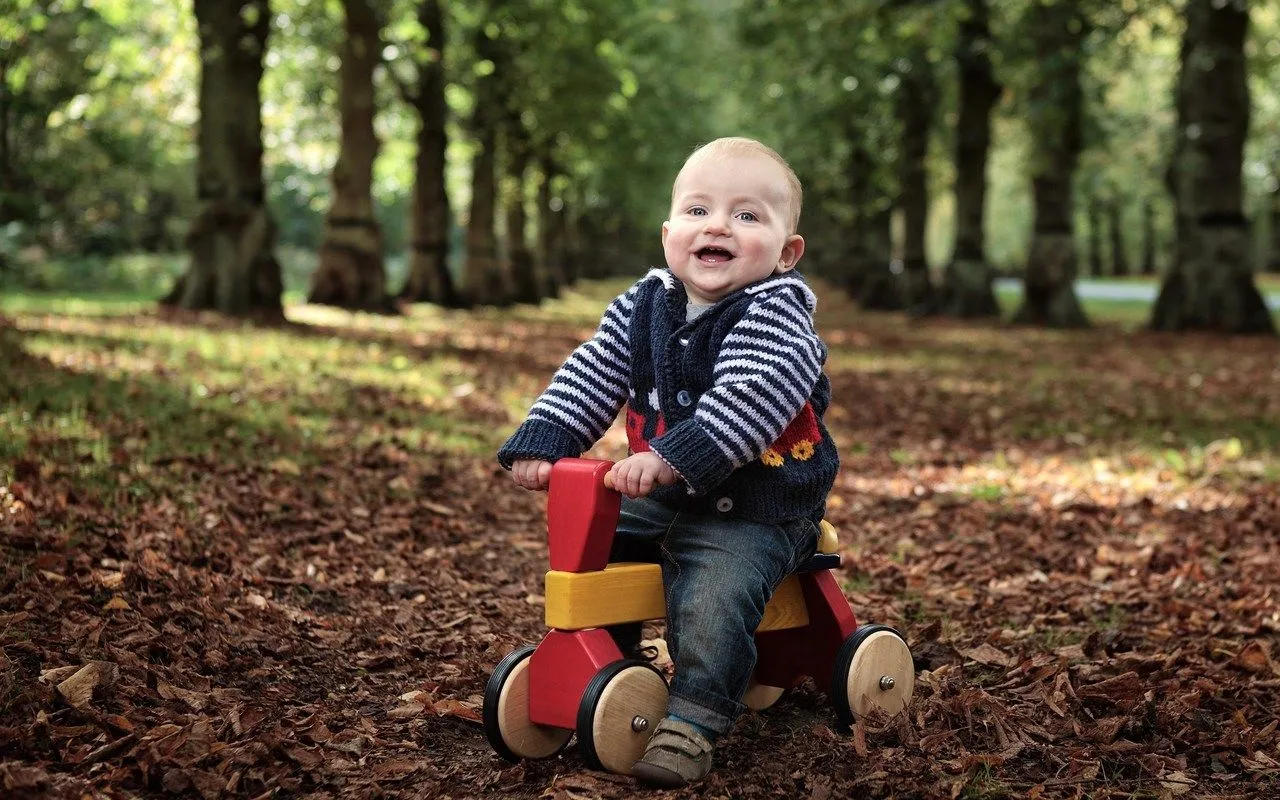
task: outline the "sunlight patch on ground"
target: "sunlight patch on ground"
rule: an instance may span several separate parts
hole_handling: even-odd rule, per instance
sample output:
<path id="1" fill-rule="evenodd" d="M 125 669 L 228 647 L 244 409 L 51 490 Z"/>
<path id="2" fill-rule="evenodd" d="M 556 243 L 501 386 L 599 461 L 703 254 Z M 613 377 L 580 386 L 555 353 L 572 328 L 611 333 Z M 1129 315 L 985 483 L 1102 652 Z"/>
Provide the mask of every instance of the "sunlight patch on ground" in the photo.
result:
<path id="1" fill-rule="evenodd" d="M 1111 508 L 1122 508 L 1148 502 L 1181 510 L 1211 511 L 1240 504 L 1241 500 L 1235 481 L 1264 479 L 1269 465 L 1264 460 L 1244 457 L 1238 440 L 1222 440 L 1202 449 L 1199 458 L 1177 456 L 1172 449 L 1164 459 L 1152 459 L 1133 452 L 1102 457 L 1057 455 L 1043 456 L 1012 449 L 971 464 L 940 466 L 900 463 L 898 471 L 888 475 L 859 471 L 855 461 L 838 477 L 837 492 L 846 503 L 860 495 L 918 502 L 917 513 L 927 516 L 937 512 L 937 506 L 979 501 L 1043 511 L 1083 504 Z"/>

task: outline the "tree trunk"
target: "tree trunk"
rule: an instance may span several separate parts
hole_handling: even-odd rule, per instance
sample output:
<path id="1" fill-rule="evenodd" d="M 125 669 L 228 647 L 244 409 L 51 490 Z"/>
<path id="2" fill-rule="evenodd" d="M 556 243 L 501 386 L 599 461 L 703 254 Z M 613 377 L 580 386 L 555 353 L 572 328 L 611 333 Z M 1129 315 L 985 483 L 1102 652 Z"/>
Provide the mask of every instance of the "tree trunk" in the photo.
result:
<path id="1" fill-rule="evenodd" d="M 384 312 L 392 309 L 386 290 L 381 228 L 375 218 L 372 194 L 373 168 L 379 145 L 374 129 L 375 103 L 373 75 L 381 56 L 381 20 L 369 0 L 343 0 L 346 34 L 341 58 L 339 103 L 341 123 L 340 151 L 332 173 L 333 199 L 326 221 L 318 264 L 312 278 L 309 302 L 349 308 Z"/>
<path id="2" fill-rule="evenodd" d="M 17 215 L 12 198 L 14 190 L 11 138 L 10 130 L 12 113 L 11 90 L 9 86 L 9 54 L 0 53 L 0 224 L 5 224 L 16 219 Z"/>
<path id="3" fill-rule="evenodd" d="M 267 0 L 195 0 L 194 7 L 199 31 L 201 68 L 197 168 L 197 193 L 201 209 L 189 230 L 187 242 L 192 257 L 187 271 L 162 303 L 189 309 L 212 309 L 230 315 L 281 319 L 281 271 L 273 253 L 275 227 L 265 203 L 260 88 L 269 30 L 270 11 Z"/>
<path id="4" fill-rule="evenodd" d="M 1143 234 L 1140 271 L 1142 275 L 1150 276 L 1156 274 L 1156 257 L 1157 245 L 1154 204 L 1149 198 L 1144 200 L 1142 209 L 1143 229 Z"/>
<path id="5" fill-rule="evenodd" d="M 448 264 L 452 218 L 446 189 L 447 105 L 445 98 L 444 55 L 446 34 L 440 0 L 422 0 L 418 8 L 418 21 L 427 34 L 428 58 L 418 66 L 418 87 L 409 98 L 420 119 L 410 220 L 410 249 L 407 279 L 399 294 L 400 299 L 410 302 L 429 302 L 453 308 L 461 304 Z"/>
<path id="6" fill-rule="evenodd" d="M 584 261 L 582 215 L 572 191 L 573 187 L 571 183 L 563 194 L 564 206 L 559 216 L 562 227 L 561 235 L 563 244 L 564 260 L 564 268 L 569 285 L 573 285 L 584 278 Z"/>
<path id="7" fill-rule="evenodd" d="M 878 208 L 873 209 L 866 230 L 867 262 L 863 285 L 858 297 L 859 306 L 869 310 L 896 311 L 904 308 L 900 284 L 902 265 L 892 258 L 892 223 L 893 207 L 885 200 Z"/>
<path id="8" fill-rule="evenodd" d="M 991 139 L 991 115 L 1003 89 L 995 79 L 988 52 L 992 49 L 987 0 L 966 0 L 967 16 L 961 23 L 956 57 L 959 69 L 959 113 L 957 123 L 955 161 L 956 243 L 952 261 L 945 270 L 940 308 L 942 313 L 961 318 L 999 317 L 1000 311 L 993 289 L 993 271 L 985 259 L 985 215 L 986 171 Z"/>
<path id="9" fill-rule="evenodd" d="M 874 267 L 870 262 L 867 233 L 869 227 L 870 207 L 869 199 L 871 180 L 872 158 L 861 135 L 855 126 L 850 126 L 850 154 L 847 169 L 848 199 L 852 212 L 852 219 L 848 234 L 849 250 L 847 257 L 850 267 L 843 286 L 849 296 L 855 299 L 859 297 Z"/>
<path id="10" fill-rule="evenodd" d="M 1034 146 L 1032 179 L 1034 212 L 1033 232 L 1024 279 L 1024 303 L 1013 318 L 1014 323 L 1062 327 L 1085 327 L 1089 324 L 1074 291 L 1077 263 L 1073 217 L 1074 207 L 1072 182 L 1082 144 L 1083 100 L 1080 80 L 1082 43 L 1086 32 L 1085 22 L 1075 4 L 1061 2 L 1050 5 L 1036 4 L 1031 11 L 1031 36 L 1040 55 L 1038 79 L 1031 91 L 1027 116 Z"/>
<path id="11" fill-rule="evenodd" d="M 496 216 L 496 182 L 498 127 L 501 116 L 501 95 L 499 80 L 506 80 L 497 43 L 486 34 L 486 25 L 481 25 L 476 34 L 476 51 L 478 59 L 491 61 L 495 66 L 494 71 L 477 79 L 471 129 L 477 148 L 472 168 L 471 204 L 466 235 L 466 258 L 463 274 L 463 293 L 469 302 L 482 305 L 505 305 L 511 301 L 511 293 L 498 252 L 495 226 Z"/>
<path id="12" fill-rule="evenodd" d="M 1151 328 L 1170 331 L 1198 329 L 1232 333 L 1274 333 L 1271 316 L 1253 279 L 1248 227 L 1243 211 L 1242 153 L 1249 126 L 1250 106 L 1244 48 L 1249 20 L 1246 0 L 1189 0 L 1182 52 L 1183 58 L 1178 80 L 1178 140 L 1170 170 L 1186 240 L 1173 267 L 1167 274 L 1153 310 Z"/>
<path id="13" fill-rule="evenodd" d="M 574 222 L 571 238 L 574 262 L 577 266 L 578 275 L 583 279 L 592 280 L 607 277 L 611 259 L 609 255 L 607 242 L 612 238 L 606 235 L 607 227 L 596 215 L 579 213 Z"/>
<path id="14" fill-rule="evenodd" d="M 1274 273 L 1280 273 L 1280 163 L 1272 169 L 1272 178 L 1277 183 L 1269 197 L 1268 220 L 1269 242 L 1268 257 L 1266 263 L 1266 271 Z"/>
<path id="15" fill-rule="evenodd" d="M 158 253 L 168 253 L 175 249 L 173 240 L 169 233 L 169 223 L 177 208 L 177 200 L 173 193 L 165 190 L 152 187 L 147 190 L 146 206 L 142 216 L 138 238 L 141 249 L 147 252 Z"/>
<path id="16" fill-rule="evenodd" d="M 1112 260 L 1112 275 L 1118 277 L 1127 277 L 1130 271 L 1129 264 L 1125 247 L 1122 204 L 1119 198 L 1112 198 L 1107 205 L 1108 227 Z"/>
<path id="17" fill-rule="evenodd" d="M 1085 197 L 1086 214 L 1088 222 L 1087 241 L 1087 255 L 1088 273 L 1090 277 L 1099 278 L 1105 275 L 1102 243 L 1103 239 L 1103 215 L 1100 202 L 1095 195 L 1091 194 Z"/>
<path id="18" fill-rule="evenodd" d="M 526 181 L 531 155 L 529 138 L 518 116 L 512 114 L 508 117 L 507 136 L 507 150 L 509 174 L 514 184 L 514 195 L 506 210 L 506 223 L 509 255 L 515 303 L 538 303 L 543 297 L 533 255 L 526 235 L 527 219 L 525 204 Z"/>
<path id="19" fill-rule="evenodd" d="M 559 171 L 550 149 L 552 145 L 546 144 L 539 160 L 542 177 L 538 195 L 538 228 L 539 232 L 538 243 L 539 258 L 546 283 L 546 296 L 558 297 L 563 288 L 569 285 L 569 276 L 566 268 L 565 221 L 564 201 L 555 193 L 554 184 Z"/>
<path id="20" fill-rule="evenodd" d="M 931 66 L 924 51 L 917 50 L 909 58 L 898 94 L 897 115 L 902 127 L 899 173 L 901 193 L 899 199 L 904 219 L 902 291 L 905 307 L 916 313 L 931 311 L 934 300 L 926 253 L 926 238 L 929 201 L 926 162 L 936 93 Z"/>

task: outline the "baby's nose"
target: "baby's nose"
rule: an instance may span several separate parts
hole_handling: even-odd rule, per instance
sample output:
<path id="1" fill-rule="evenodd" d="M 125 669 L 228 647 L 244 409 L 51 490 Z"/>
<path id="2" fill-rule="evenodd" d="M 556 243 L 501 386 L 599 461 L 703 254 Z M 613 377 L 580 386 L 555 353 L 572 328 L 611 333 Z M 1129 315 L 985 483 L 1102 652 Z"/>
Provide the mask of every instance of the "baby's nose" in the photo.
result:
<path id="1" fill-rule="evenodd" d="M 709 233 L 723 233 L 728 231 L 728 215 L 724 214 L 709 214 L 705 219 L 704 226 L 704 230 Z"/>

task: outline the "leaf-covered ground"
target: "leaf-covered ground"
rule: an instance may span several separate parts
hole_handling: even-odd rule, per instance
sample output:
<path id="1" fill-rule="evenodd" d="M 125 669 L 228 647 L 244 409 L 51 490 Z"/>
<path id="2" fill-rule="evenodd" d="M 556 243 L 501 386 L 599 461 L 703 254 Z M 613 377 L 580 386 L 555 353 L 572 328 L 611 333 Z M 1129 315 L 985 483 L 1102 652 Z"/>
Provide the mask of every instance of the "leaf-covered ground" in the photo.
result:
<path id="1" fill-rule="evenodd" d="M 535 310 L 466 313 L 419 309 L 407 318 L 377 318 L 295 307 L 289 328 L 262 331 L 209 319 L 163 318 L 143 307 L 21 308 L 0 331 L 0 795 L 7 797 L 631 797 L 631 780 L 586 770 L 573 746 L 557 759 L 510 766 L 490 753 L 477 716 L 491 666 L 542 633 L 543 497 L 514 488 L 491 454 L 569 349 L 588 334 L 610 286 Z M 803 685 L 766 713 L 746 716 L 716 754 L 717 770 L 685 797 L 1258 798 L 1280 794 L 1280 342 L 1122 333 L 1114 327 L 1069 334 L 860 314 L 829 291 L 821 314 L 836 399 L 829 419 L 845 463 L 827 515 L 841 531 L 844 565 L 837 574 L 859 620 L 893 624 L 905 633 L 922 667 L 910 713 L 838 731 L 823 686 Z M 614 429 L 593 455 L 619 457 L 625 438 Z"/>

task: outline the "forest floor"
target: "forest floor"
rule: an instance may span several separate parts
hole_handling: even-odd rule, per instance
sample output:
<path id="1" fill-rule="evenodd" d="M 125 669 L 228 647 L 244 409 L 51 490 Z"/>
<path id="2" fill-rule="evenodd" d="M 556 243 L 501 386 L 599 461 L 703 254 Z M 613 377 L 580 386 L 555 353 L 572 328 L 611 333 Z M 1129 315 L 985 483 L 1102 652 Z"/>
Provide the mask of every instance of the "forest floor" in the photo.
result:
<path id="1" fill-rule="evenodd" d="M 629 778 L 586 770 L 575 745 L 553 759 L 510 765 L 492 754 L 478 720 L 487 676 L 501 657 L 543 634 L 544 496 L 515 488 L 492 455 L 568 351 L 591 331 L 612 284 L 531 310 L 459 312 L 420 308 L 398 319 L 293 307 L 289 327 L 266 330 L 124 305 L 12 310 L 0 337 L 0 795 L 7 797 L 413 797 L 622 798 L 642 793 Z M 1053 332 L 862 314 L 828 291 L 820 311 L 835 399 L 828 420 L 844 461 L 827 516 L 839 528 L 844 565 L 835 573 L 859 620 L 895 625 L 908 639 L 921 667 L 909 712 L 840 731 L 822 685 L 802 684 L 768 712 L 746 715 L 716 753 L 716 769 L 701 785 L 657 797 L 1136 798 L 1263 798 L 1280 796 L 1280 340 L 1124 333 L 1108 324 L 1083 332 Z M 615 427 L 592 455 L 619 458 L 626 437 Z"/>

